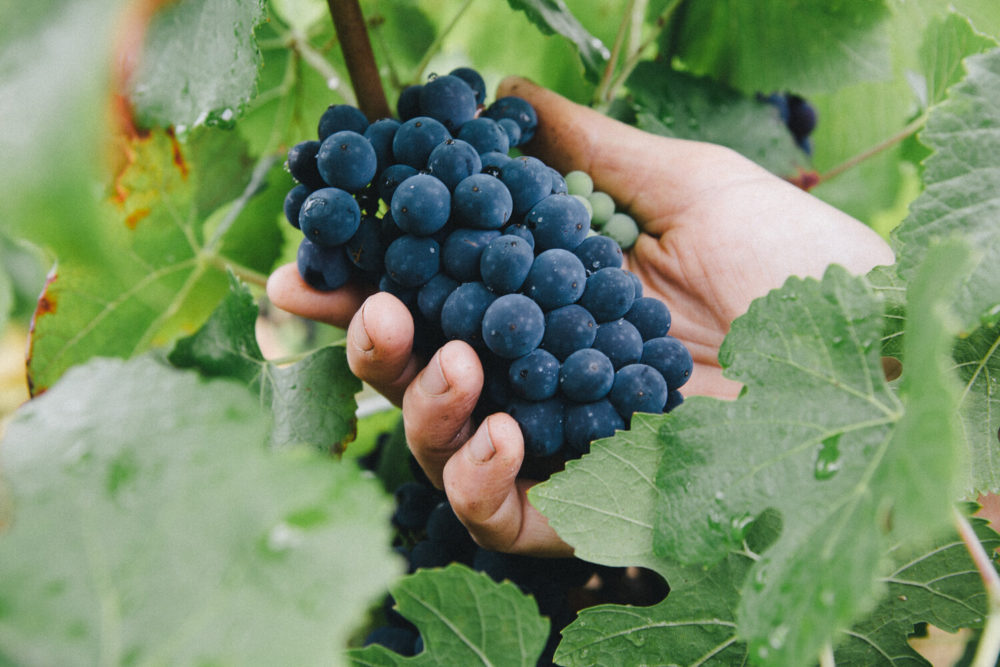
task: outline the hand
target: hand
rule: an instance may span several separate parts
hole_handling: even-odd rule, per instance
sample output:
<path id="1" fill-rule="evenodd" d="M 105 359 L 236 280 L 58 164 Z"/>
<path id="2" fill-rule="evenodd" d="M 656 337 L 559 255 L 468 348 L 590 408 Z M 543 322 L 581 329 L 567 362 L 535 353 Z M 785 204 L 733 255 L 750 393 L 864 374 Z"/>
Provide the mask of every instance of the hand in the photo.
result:
<path id="1" fill-rule="evenodd" d="M 790 275 L 820 277 L 830 263 L 838 263 L 857 275 L 895 260 L 887 244 L 868 227 L 728 149 L 709 144 L 654 136 L 623 124 L 517 77 L 504 79 L 496 96 L 517 95 L 532 103 L 540 119 L 534 139 L 522 149 L 562 172 L 581 169 L 638 222 L 643 233 L 626 257 L 626 267 L 637 274 L 644 284 L 644 295 L 662 298 L 672 311 L 671 333 L 691 350 L 695 368 L 682 393 L 735 398 L 741 386 L 723 377 L 716 357 L 732 320 L 746 312 L 752 300 L 781 285 Z M 405 430 L 413 454 L 435 484 L 445 489 L 456 513 L 481 545 L 492 550 L 564 557 L 572 553 L 525 497 L 531 481 L 516 478 L 523 458 L 523 441 L 516 421 L 500 412 L 475 425 L 470 416 L 482 388 L 483 372 L 474 349 L 459 340 L 446 343 L 426 365 L 412 355 L 413 322 L 405 306 L 391 295 L 350 288 L 322 294 L 306 287 L 293 265 L 279 268 L 268 282 L 268 296 L 279 308 L 347 328 L 347 355 L 353 372 L 402 407 Z"/>

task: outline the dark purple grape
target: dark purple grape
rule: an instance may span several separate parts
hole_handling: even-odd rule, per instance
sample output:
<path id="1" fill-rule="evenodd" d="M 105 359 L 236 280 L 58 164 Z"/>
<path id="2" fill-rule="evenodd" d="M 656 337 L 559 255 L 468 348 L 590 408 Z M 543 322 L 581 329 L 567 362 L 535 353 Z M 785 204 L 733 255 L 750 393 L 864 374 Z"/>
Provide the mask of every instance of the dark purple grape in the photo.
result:
<path id="1" fill-rule="evenodd" d="M 361 134 L 348 130 L 342 130 L 332 134 L 325 139 L 319 148 L 316 159 L 319 172 L 326 184 L 351 192 L 358 192 L 373 180 L 377 172 L 378 161 L 375 150 L 370 142 Z"/>
<path id="2" fill-rule="evenodd" d="M 356 200 L 346 191 L 333 187 L 328 187 L 312 192 L 304 200 L 299 213 L 299 226 L 305 237 L 316 244 L 329 247 L 342 245 L 354 235 L 360 223 L 361 213 Z"/>
<path id="3" fill-rule="evenodd" d="M 600 323 L 597 328 L 597 332 L 592 347 L 601 351 L 612 361 L 613 366 L 617 370 L 626 365 L 638 362 L 642 356 L 643 350 L 643 340 L 638 330 L 629 322 L 623 318 L 608 322 Z"/>
<path id="4" fill-rule="evenodd" d="M 303 238 L 300 242 L 297 253 L 297 265 L 299 273 L 305 283 L 314 289 L 321 291 L 329 291 L 337 289 L 347 283 L 351 274 L 349 261 L 342 247 L 325 247 L 311 243 L 307 238 Z"/>
<path id="5" fill-rule="evenodd" d="M 491 239 L 480 255 L 479 273 L 486 286 L 497 294 L 506 294 L 518 291 L 526 279 L 534 260 L 534 254 L 531 246 L 523 239 L 514 235 L 504 235 Z"/>
<path id="6" fill-rule="evenodd" d="M 502 181 L 486 174 L 473 174 L 464 179 L 455 186 L 453 196 L 453 207 L 457 220 L 468 227 L 483 229 L 500 229 L 509 219 L 512 213 L 513 205 L 511 194 Z"/>
<path id="7" fill-rule="evenodd" d="M 625 423 L 609 400 L 605 398 L 594 402 L 568 405 L 565 414 L 565 439 L 568 456 L 579 456 L 589 452 L 592 441 L 613 435 L 616 430 L 625 429 Z"/>
<path id="8" fill-rule="evenodd" d="M 428 157 L 427 168 L 429 173 L 441 180 L 450 190 L 454 190 L 457 185 L 464 179 L 474 174 L 479 174 L 482 166 L 479 154 L 472 145 L 460 139 L 447 139 L 434 148 Z"/>
<path id="9" fill-rule="evenodd" d="M 446 185 L 430 174 L 418 173 L 403 181 L 394 191 L 390 205 L 392 216 L 397 225 L 405 232 L 421 236 L 429 236 L 442 229 L 447 222 L 451 212 L 451 195 Z"/>
<path id="10" fill-rule="evenodd" d="M 643 345 L 643 353 L 640 361 L 657 369 L 662 375 L 670 390 L 676 390 L 687 382 L 693 369 L 693 361 L 689 351 L 682 342 L 669 335 L 648 340 Z"/>
<path id="11" fill-rule="evenodd" d="M 419 170 L 425 168 L 429 155 L 436 146 L 452 136 L 443 124 L 432 118 L 422 115 L 410 119 L 402 123 L 395 133 L 392 146 L 395 162 L 406 164 Z"/>
<path id="12" fill-rule="evenodd" d="M 408 288 L 418 288 L 426 284 L 440 270 L 440 248 L 438 242 L 431 238 L 405 234 L 391 243 L 386 250 L 384 258 L 385 269 L 389 277 L 401 286 Z"/>
<path id="13" fill-rule="evenodd" d="M 479 117 L 471 120 L 464 124 L 458 134 L 458 138 L 472 145 L 479 154 L 495 152 L 507 155 L 510 147 L 510 141 L 508 135 L 498 123 L 492 119 L 484 117 Z"/>
<path id="14" fill-rule="evenodd" d="M 634 300 L 634 283 L 625 270 L 617 268 L 609 267 L 594 272 L 587 278 L 585 288 L 579 300 L 580 305 L 588 309 L 599 323 L 610 321 L 623 317 L 631 307 Z"/>
<path id="15" fill-rule="evenodd" d="M 532 105 L 522 98 L 515 96 L 506 96 L 496 100 L 482 113 L 487 117 L 497 120 L 508 118 L 516 122 L 520 129 L 521 135 L 518 142 L 512 142 L 512 145 L 518 145 L 530 141 L 537 127 L 538 121 L 537 114 Z"/>
<path id="16" fill-rule="evenodd" d="M 463 340 L 474 347 L 482 347 L 482 320 L 486 310 L 496 297 L 482 282 L 468 282 L 460 285 L 446 298 L 441 311 L 441 327 L 446 338 L 450 340 L 458 339 Z"/>
<path id="17" fill-rule="evenodd" d="M 299 215 L 302 205 L 312 190 L 303 184 L 299 183 L 290 189 L 285 198 L 283 205 L 283 211 L 287 221 L 296 229 L 300 229 Z"/>
<path id="18" fill-rule="evenodd" d="M 508 407 L 508 412 L 518 423 L 524 438 L 525 455 L 533 457 L 544 457 L 556 454 L 564 443 L 564 402 L 558 398 L 551 398 L 541 401 L 513 400 Z"/>
<path id="19" fill-rule="evenodd" d="M 667 335 L 671 324 L 671 314 L 666 304 L 658 299 L 651 297 L 639 297 L 633 301 L 631 308 L 625 315 L 625 319 L 632 323 L 638 330 L 644 341 Z"/>
<path id="20" fill-rule="evenodd" d="M 522 291 L 537 302 L 543 310 L 550 310 L 576 302 L 584 292 L 587 281 L 586 273 L 580 260 L 570 251 L 562 249 L 550 249 L 537 255 L 523 284 Z"/>
<path id="21" fill-rule="evenodd" d="M 574 251 L 587 236 L 590 230 L 590 218 L 585 206 L 578 198 L 565 195 L 551 194 L 538 201 L 524 216 L 524 224 L 531 229 L 535 240 L 536 252 L 557 248 Z"/>
<path id="22" fill-rule="evenodd" d="M 606 236 L 595 234 L 584 239 L 573 251 L 581 260 L 588 275 L 606 267 L 621 268 L 623 263 L 623 251 L 617 242 Z"/>
<path id="23" fill-rule="evenodd" d="M 475 101 L 477 105 L 483 104 L 486 96 L 486 85 L 482 76 L 474 69 L 470 67 L 458 67 L 448 73 L 452 76 L 455 76 L 463 80 L 473 91 L 475 95 Z"/>
<path id="24" fill-rule="evenodd" d="M 595 401 L 605 397 L 613 385 L 615 370 L 610 359 L 604 353 L 592 348 L 585 348 L 572 353 L 562 363 L 559 374 L 559 388 L 563 396 L 573 401 L 583 403 Z"/>
<path id="25" fill-rule="evenodd" d="M 481 279 L 480 270 L 481 256 L 488 244 L 500 236 L 500 231 L 494 230 L 459 228 L 450 233 L 442 246 L 442 264 L 444 271 L 460 282 L 466 282 L 477 281 Z"/>
<path id="26" fill-rule="evenodd" d="M 654 413 L 662 412 L 667 400 L 667 384 L 660 372 L 648 365 L 637 363 L 624 366 L 616 372 L 614 383 L 608 397 L 627 425 L 635 412 Z"/>
<path id="27" fill-rule="evenodd" d="M 554 397 L 558 389 L 560 361 L 548 351 L 538 348 L 511 362 L 508 371 L 508 379 L 511 388 L 517 396 L 527 400 L 538 401 Z"/>
<path id="28" fill-rule="evenodd" d="M 424 84 L 419 94 L 419 100 L 421 113 L 442 123 L 449 131 L 457 133 L 464 123 L 472 119 L 475 115 L 477 108 L 476 94 L 470 86 L 460 77 L 451 75 L 444 75 L 432 79 Z"/>
<path id="29" fill-rule="evenodd" d="M 561 361 L 577 350 L 589 348 L 595 340 L 598 325 L 589 311 L 577 304 L 570 304 L 546 312 L 546 329 L 540 347 L 550 352 Z"/>
<path id="30" fill-rule="evenodd" d="M 506 294 L 495 299 L 484 312 L 482 324 L 482 337 L 488 348 L 498 356 L 509 359 L 515 359 L 528 353 L 537 347 L 541 340 L 544 332 L 544 315 L 540 307 L 530 298 L 521 294 Z"/>
<path id="31" fill-rule="evenodd" d="M 355 106 L 344 104 L 335 104 L 329 106 L 322 115 L 318 124 L 318 137 L 321 142 L 335 132 L 346 130 L 361 134 L 367 129 L 369 122 L 366 116 Z"/>
<path id="32" fill-rule="evenodd" d="M 328 186 L 319 173 L 316 158 L 322 142 L 311 140 L 297 143 L 288 150 L 286 164 L 289 172 L 298 182 L 313 190 Z"/>

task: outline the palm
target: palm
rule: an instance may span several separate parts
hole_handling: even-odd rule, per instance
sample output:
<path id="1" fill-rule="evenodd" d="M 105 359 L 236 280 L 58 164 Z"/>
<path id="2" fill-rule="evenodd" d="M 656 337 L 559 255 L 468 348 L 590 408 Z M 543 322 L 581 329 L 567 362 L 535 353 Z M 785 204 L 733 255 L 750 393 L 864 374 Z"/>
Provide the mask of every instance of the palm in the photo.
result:
<path id="1" fill-rule="evenodd" d="M 740 386 L 722 377 L 716 356 L 732 320 L 745 312 L 752 300 L 781 285 L 790 275 L 819 277 L 830 263 L 837 262 L 856 273 L 864 273 L 877 264 L 893 262 L 889 248 L 871 229 L 728 149 L 703 143 L 656 137 L 616 122 L 518 78 L 502 83 L 501 94 L 523 95 L 538 108 L 541 129 L 530 148 L 535 155 L 564 172 L 579 168 L 591 174 L 597 187 L 609 194 L 636 219 L 644 233 L 627 255 L 628 268 L 641 277 L 646 295 L 659 297 L 669 305 L 673 319 L 671 333 L 687 345 L 695 361 L 695 370 L 683 393 L 733 398 Z"/>

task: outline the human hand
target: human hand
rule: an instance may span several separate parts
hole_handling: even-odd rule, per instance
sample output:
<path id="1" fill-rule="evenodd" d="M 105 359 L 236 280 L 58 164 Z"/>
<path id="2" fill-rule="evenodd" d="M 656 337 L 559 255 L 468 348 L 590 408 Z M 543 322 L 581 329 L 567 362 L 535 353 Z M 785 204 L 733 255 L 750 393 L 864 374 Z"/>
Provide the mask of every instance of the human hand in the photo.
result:
<path id="1" fill-rule="evenodd" d="M 613 120 L 520 78 L 510 77 L 501 84 L 497 96 L 518 95 L 533 104 L 540 121 L 533 140 L 521 148 L 562 172 L 582 170 L 638 222 L 643 233 L 626 256 L 626 264 L 644 283 L 644 295 L 662 299 L 672 311 L 671 335 L 682 341 L 691 352 L 695 367 L 683 393 L 734 399 L 741 387 L 723 376 L 716 356 L 733 319 L 746 312 L 752 300 L 781 285 L 790 275 L 819 277 L 830 263 L 839 263 L 858 275 L 894 259 L 886 243 L 868 227 L 728 149 L 709 144 L 654 136 Z M 315 292 L 303 283 L 294 265 L 279 268 L 268 282 L 268 294 L 274 305 L 297 314 L 347 328 L 347 358 L 354 373 L 401 407 L 410 450 L 434 484 L 445 489 L 454 510 L 480 545 L 493 550 L 561 557 L 573 553 L 528 501 L 525 493 L 533 482 L 517 478 L 524 452 L 520 429 L 511 416 L 498 412 L 476 425 L 471 415 L 483 385 L 483 371 L 475 351 L 462 341 L 449 341 L 425 364 L 412 353 L 413 321 L 406 307 L 393 296 L 352 285 L 330 293 Z"/>

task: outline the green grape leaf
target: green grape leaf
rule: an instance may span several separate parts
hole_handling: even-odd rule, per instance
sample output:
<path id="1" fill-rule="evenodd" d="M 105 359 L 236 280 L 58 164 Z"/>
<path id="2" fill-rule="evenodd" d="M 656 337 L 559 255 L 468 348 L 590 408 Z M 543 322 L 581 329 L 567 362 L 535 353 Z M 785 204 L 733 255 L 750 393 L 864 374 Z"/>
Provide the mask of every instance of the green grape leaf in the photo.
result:
<path id="1" fill-rule="evenodd" d="M 333 345 L 320 349 L 291 364 L 279 364 L 265 360 L 256 340 L 255 325 L 259 311 L 248 288 L 230 275 L 230 290 L 202 327 L 192 335 L 178 340 L 167 357 L 171 363 L 182 368 L 196 368 L 206 376 L 238 379 L 249 384 L 273 412 L 272 446 L 281 447 L 309 444 L 324 452 L 341 452 L 356 433 L 356 395 L 361 389 L 361 382 L 350 371 L 343 346 Z"/>
<path id="2" fill-rule="evenodd" d="M 917 622 L 926 622 L 951 633 L 963 628 L 980 628 L 988 610 L 985 590 L 979 573 L 971 559 L 965 544 L 953 538 L 921 549 L 897 549 L 892 554 L 893 568 L 883 580 L 888 593 L 867 618 L 843 633 L 835 652 L 836 664 L 871 666 L 929 664 L 913 650 L 907 640 Z M 985 550 L 990 553 L 1000 546 L 1000 537 L 982 520 L 973 520 L 973 527 Z"/>
<path id="3" fill-rule="evenodd" d="M 685 5 L 679 14 L 682 20 L 678 31 L 664 33 L 671 41 L 667 46 L 696 73 L 710 75 L 747 93 L 789 90 L 802 94 L 829 92 L 852 83 L 889 79 L 891 72 L 888 43 L 882 27 L 888 13 L 885 1 L 832 4 L 823 0 L 810 0 L 798 3 L 792 12 L 783 0 L 766 0 L 750 3 L 739 0 L 707 0 Z"/>
<path id="4" fill-rule="evenodd" d="M 670 561 L 657 557 L 653 550 L 654 516 L 659 493 L 654 479 L 663 451 L 657 435 L 665 416 L 635 414 L 629 430 L 592 443 L 589 455 L 568 461 L 565 470 L 534 486 L 529 491 L 529 499 L 544 515 L 563 540 L 572 545 L 576 556 L 588 561 L 611 566 L 641 566 L 654 570 L 669 581 L 672 573 Z"/>
<path id="5" fill-rule="evenodd" d="M 181 0 L 163 6 L 155 13 L 146 31 L 144 45 L 137 70 L 130 80 L 130 95 L 138 122 L 144 127 L 167 127 L 190 128 L 203 124 L 231 125 L 249 99 L 253 96 L 261 58 L 254 37 L 254 29 L 265 17 L 263 0 Z"/>
<path id="6" fill-rule="evenodd" d="M 584 66 L 585 73 L 593 82 L 599 79 L 611 54 L 599 39 L 595 37 L 576 19 L 563 0 L 508 0 L 511 7 L 524 12 L 534 24 L 545 34 L 558 34 L 569 40 L 575 47 Z"/>
<path id="7" fill-rule="evenodd" d="M 1000 48 L 987 53 L 970 57 L 965 60 L 967 74 L 963 81 L 952 88 L 946 100 L 933 109 L 919 139 L 934 151 L 924 162 L 924 192 L 912 203 L 909 215 L 893 234 L 900 275 L 908 282 L 922 262 L 934 239 L 962 236 L 980 251 L 975 269 L 959 287 L 954 297 L 956 311 L 970 330 L 983 315 L 1000 312 L 1000 273 L 994 269 L 1000 262 L 1000 227 L 997 223 L 997 209 L 1000 204 L 1000 104 Z"/>
<path id="8" fill-rule="evenodd" d="M 599 605 L 582 610 L 575 621 L 562 631 L 563 637 L 555 655 L 555 663 L 565 666 L 659 664 L 688 665 L 716 664 L 721 665 L 737 665 L 746 663 L 746 644 L 737 637 L 736 608 L 742 586 L 752 560 L 743 555 L 732 554 L 714 568 L 675 567 L 675 574 L 670 581 L 671 590 L 666 599 L 650 607 L 615 605 Z"/>
<path id="9" fill-rule="evenodd" d="M 536 665 L 548 638 L 550 622 L 539 614 L 534 598 L 523 594 L 512 582 L 495 583 L 487 574 L 472 571 L 464 565 L 453 564 L 444 568 L 421 570 L 397 582 L 390 590 L 398 611 L 416 625 L 424 641 L 424 650 L 416 656 L 404 657 L 384 647 L 376 645 L 350 651 L 351 664 L 358 665 L 521 665 L 526 667 Z"/>
<path id="10" fill-rule="evenodd" d="M 228 380 L 206 380 L 143 357 L 128 361 L 101 359 L 73 368 L 45 394 L 26 404 L 9 426 L 0 452 L 10 524 L 0 535 L 0 662 L 7 664 L 340 664 L 349 635 L 403 566 L 390 550 L 392 499 L 353 465 L 344 465 L 305 450 L 267 451 L 268 418 L 247 388 Z"/>
<path id="11" fill-rule="evenodd" d="M 772 105 L 754 97 L 748 97 L 729 87 L 709 79 L 676 71 L 654 62 L 639 63 L 627 83 L 638 127 L 655 134 L 720 144 L 735 150 L 781 176 L 793 176 L 808 168 L 809 158 L 795 143 L 791 134 Z"/>
<path id="12" fill-rule="evenodd" d="M 925 104 L 930 105 L 945 99 L 948 89 L 961 80 L 965 73 L 962 64 L 963 59 L 970 55 L 984 52 L 997 46 L 996 40 L 986 37 L 975 32 L 966 18 L 956 14 L 949 14 L 932 22 L 925 30 L 924 39 L 919 52 L 921 68 L 925 78 L 926 94 Z"/>
<path id="13" fill-rule="evenodd" d="M 291 179 L 272 158 L 262 159 L 251 174 L 219 184 L 211 174 L 216 169 L 229 174 L 225 161 L 242 162 L 244 154 L 238 135 L 225 133 L 230 142 L 224 150 L 216 130 L 204 130 L 183 144 L 170 134 L 156 131 L 131 143 L 130 159 L 117 178 L 113 197 L 104 203 L 102 215 L 86 228 L 101 245 L 100 254 L 68 249 L 60 252 L 57 270 L 52 274 L 36 310 L 28 362 L 29 377 L 36 395 L 52 384 L 68 367 L 96 356 L 130 357 L 154 345 L 167 343 L 179 333 L 194 330 L 203 323 L 227 289 L 226 267 L 235 266 L 261 280 L 281 252 L 280 201 Z M 229 202 L 208 216 L 204 212 L 218 199 Z"/>
<path id="14" fill-rule="evenodd" d="M 953 350 L 954 361 L 963 387 L 960 410 L 966 440 L 969 444 L 971 458 L 973 462 L 970 489 L 982 493 L 1000 493 L 1000 323 L 983 324 L 970 335 L 958 339 Z"/>
<path id="15" fill-rule="evenodd" d="M 661 429 L 667 451 L 661 460 L 657 483 L 662 492 L 654 542 L 657 553 L 693 564 L 715 562 L 740 544 L 746 523 L 768 508 L 781 514 L 782 535 L 755 566 L 739 608 L 740 635 L 749 638 L 751 658 L 773 664 L 801 664 L 814 658 L 836 629 L 850 624 L 873 605 L 881 592 L 875 577 L 890 542 L 937 534 L 950 525 L 950 502 L 959 497 L 965 475 L 963 446 L 955 414 L 959 393 L 947 356 L 956 325 L 949 313 L 950 290 L 963 277 L 970 251 L 960 243 L 936 247 L 910 290 L 908 310 L 921 316 L 909 321 L 905 343 L 907 363 L 898 399 L 883 379 L 880 355 L 882 305 L 863 279 L 849 277 L 841 267 L 830 267 L 822 281 L 789 279 L 784 287 L 753 303 L 747 314 L 735 321 L 719 355 L 728 376 L 745 383 L 744 395 L 732 403 L 693 397 Z"/>

